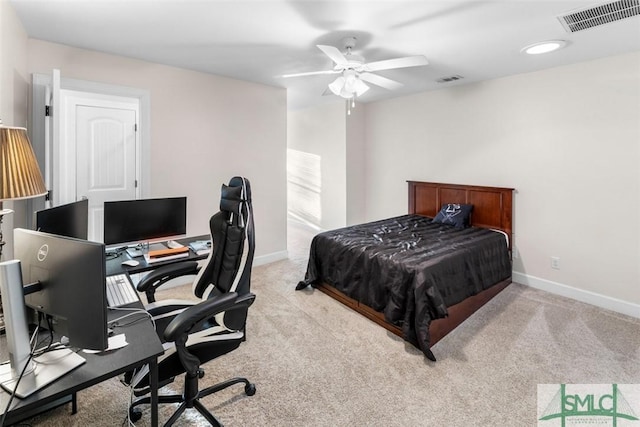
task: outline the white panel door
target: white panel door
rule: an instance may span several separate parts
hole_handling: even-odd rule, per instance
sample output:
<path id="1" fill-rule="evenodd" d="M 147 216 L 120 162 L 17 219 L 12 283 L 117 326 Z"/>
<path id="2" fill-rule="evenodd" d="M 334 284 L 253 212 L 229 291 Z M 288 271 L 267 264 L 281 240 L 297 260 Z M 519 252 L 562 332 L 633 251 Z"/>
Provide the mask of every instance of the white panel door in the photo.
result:
<path id="1" fill-rule="evenodd" d="M 103 205 L 105 201 L 136 199 L 136 111 L 131 109 L 81 105 L 76 105 L 76 191 L 77 199 L 87 198 L 89 202 L 89 240 L 103 241 Z"/>

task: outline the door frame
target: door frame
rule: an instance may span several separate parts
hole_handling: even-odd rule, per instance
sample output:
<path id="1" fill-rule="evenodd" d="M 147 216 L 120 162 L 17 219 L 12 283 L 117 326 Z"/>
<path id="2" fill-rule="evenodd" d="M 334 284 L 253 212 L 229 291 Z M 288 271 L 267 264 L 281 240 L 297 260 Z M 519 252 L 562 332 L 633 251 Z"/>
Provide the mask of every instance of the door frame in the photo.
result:
<path id="1" fill-rule="evenodd" d="M 151 193 L 150 171 L 151 165 L 150 159 L 151 145 L 150 95 L 149 90 L 124 86 L 61 77 L 60 81 L 62 90 L 71 90 L 99 95 L 118 97 L 133 98 L 139 101 L 138 139 L 139 143 L 139 179 L 138 186 L 140 198 L 149 197 Z M 47 86 L 52 87 L 52 76 L 48 74 L 32 74 L 32 111 L 30 135 L 38 161 L 43 171 L 46 169 L 45 164 L 45 123 L 46 119 L 50 120 L 59 112 L 51 111 L 51 117 L 45 117 L 45 110 L 50 101 L 43 103 L 46 97 Z M 61 204 L 59 184 L 55 174 L 60 174 L 54 167 L 53 158 L 49 160 L 48 168 L 54 172 L 50 190 L 50 196 L 53 206 Z M 51 152 L 54 159 L 59 154 L 59 147 L 52 147 Z"/>

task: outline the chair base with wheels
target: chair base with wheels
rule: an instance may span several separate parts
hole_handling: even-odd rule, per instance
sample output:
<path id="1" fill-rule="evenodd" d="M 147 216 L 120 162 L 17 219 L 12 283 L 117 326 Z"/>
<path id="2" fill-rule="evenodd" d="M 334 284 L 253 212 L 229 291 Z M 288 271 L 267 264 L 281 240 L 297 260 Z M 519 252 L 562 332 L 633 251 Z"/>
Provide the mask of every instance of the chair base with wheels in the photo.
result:
<path id="1" fill-rule="evenodd" d="M 165 426 L 170 426 L 177 420 L 186 409 L 195 408 L 213 427 L 222 427 L 222 423 L 210 412 L 209 412 L 199 400 L 200 399 L 239 383 L 244 383 L 244 391 L 247 396 L 253 396 L 256 392 L 256 386 L 245 378 L 238 377 L 230 379 L 206 388 L 200 391 L 198 385 L 198 380 L 204 376 L 204 371 L 200 369 L 195 376 L 188 374 L 185 378 L 184 394 L 164 395 L 158 396 L 159 404 L 168 403 L 180 403 L 180 405 L 171 417 L 165 424 Z M 142 410 L 136 406 L 143 404 L 150 404 L 150 396 L 145 396 L 134 401 L 131 405 L 129 411 L 129 417 L 132 422 L 138 421 L 142 416 Z"/>

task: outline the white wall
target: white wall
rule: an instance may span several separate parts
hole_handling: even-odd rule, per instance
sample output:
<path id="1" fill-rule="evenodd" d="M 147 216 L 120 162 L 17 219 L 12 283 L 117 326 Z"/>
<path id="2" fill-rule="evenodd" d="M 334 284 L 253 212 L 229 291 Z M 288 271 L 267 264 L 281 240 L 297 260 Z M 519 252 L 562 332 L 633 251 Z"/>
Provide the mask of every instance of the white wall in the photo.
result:
<path id="1" fill-rule="evenodd" d="M 300 213 L 298 207 L 312 206 L 311 212 L 301 212 L 303 219 L 311 225 L 324 230 L 346 226 L 346 203 L 347 198 L 346 177 L 346 134 L 345 107 L 343 101 L 335 104 L 328 104 L 290 112 L 288 118 L 288 148 L 292 156 L 309 158 L 304 165 L 288 165 L 294 178 L 300 174 L 293 170 L 307 170 L 310 177 L 304 181 L 313 181 L 319 173 L 319 185 L 301 185 L 298 189 L 290 188 L 290 206 L 294 213 Z M 310 168 L 314 164 L 320 167 Z"/>
<path id="2" fill-rule="evenodd" d="M 365 110 L 364 105 L 357 104 L 346 119 L 346 188 L 347 192 L 346 219 L 347 225 L 359 224 L 366 221 L 366 200 L 363 188 L 366 188 L 365 176 L 366 172 L 365 156 L 366 148 L 365 119 Z"/>
<path id="3" fill-rule="evenodd" d="M 365 144 L 365 109 L 363 104 L 359 104 L 347 115 L 344 100 L 335 98 L 337 102 L 288 112 L 288 147 L 290 155 L 289 164 L 289 208 L 291 213 L 301 217 L 317 229 L 328 230 L 364 222 L 365 218 L 365 164 L 364 160 Z M 294 165 L 304 155 L 318 158 L 320 166 L 320 180 L 318 200 L 320 214 L 314 219 L 313 211 L 316 205 L 314 189 L 307 189 L 305 194 L 299 193 L 305 191 L 297 180 L 298 168 L 307 169 L 307 165 Z"/>
<path id="4" fill-rule="evenodd" d="M 558 290 L 565 285 L 584 297 L 596 293 L 613 304 L 629 302 L 635 311 L 640 303 L 640 52 L 624 55 L 374 103 L 366 106 L 366 199 L 368 220 L 406 213 L 407 200 L 406 179 L 510 187 L 516 188 L 514 207 L 515 244 L 520 256 L 514 263 L 514 279 Z M 560 270 L 550 269 L 551 256 L 560 257 Z"/>
<path id="5" fill-rule="evenodd" d="M 27 35 L 12 6 L 6 1 L 0 1 L 0 59 L 0 109 L 0 118 L 4 125 L 27 127 L 29 80 L 27 69 Z M 14 209 L 15 213 L 4 217 L 2 225 L 3 235 L 3 240 L 7 243 L 3 251 L 2 260 L 11 259 L 13 255 L 13 227 L 24 226 L 25 209 L 26 201 L 3 202 L 4 208 Z"/>
<path id="6" fill-rule="evenodd" d="M 0 63 L 0 118 L 6 126 L 27 126 L 27 118 L 28 76 L 27 69 L 27 35 L 14 10 L 9 2 L 4 1 L 0 3 L 0 52 L 2 56 Z"/>
<path id="7" fill-rule="evenodd" d="M 252 184 L 256 231 L 256 257 L 269 260 L 286 257 L 286 93 L 284 89 L 246 82 L 42 41 L 30 39 L 28 43 L 28 73 L 50 73 L 53 68 L 60 69 L 63 77 L 131 87 L 149 91 L 151 102 L 151 196 L 187 195 L 188 199 L 188 235 L 207 233 L 209 216 L 218 210 L 221 184 L 234 175 L 245 175 Z"/>

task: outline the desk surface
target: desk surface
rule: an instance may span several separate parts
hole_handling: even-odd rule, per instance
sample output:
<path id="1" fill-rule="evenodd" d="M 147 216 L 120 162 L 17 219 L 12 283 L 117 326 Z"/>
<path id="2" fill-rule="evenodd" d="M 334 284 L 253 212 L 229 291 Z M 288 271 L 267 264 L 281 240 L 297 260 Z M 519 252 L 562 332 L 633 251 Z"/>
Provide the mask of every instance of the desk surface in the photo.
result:
<path id="1" fill-rule="evenodd" d="M 85 358 L 86 362 L 78 368 L 24 399 L 14 398 L 11 408 L 7 417 L 7 424 L 33 412 L 37 408 L 130 370 L 135 367 L 150 362 L 163 353 L 163 348 L 150 320 L 144 320 L 125 327 L 118 327 L 114 329 L 115 334 L 124 333 L 129 344 L 123 348 L 100 354 L 88 354 L 81 351 L 78 354 Z M 0 339 L 0 360 L 7 360 L 6 336 L 2 335 Z M 0 414 L 4 409 L 10 397 L 6 391 L 0 389 Z M 107 317 L 111 321 L 121 316 L 124 312 L 110 309 Z M 124 415 L 129 408 L 123 408 Z M 140 314 L 141 318 L 147 315 Z"/>
<path id="2" fill-rule="evenodd" d="M 119 274 L 126 271 L 131 274 L 144 272 L 152 270 L 164 265 L 191 260 L 199 260 L 207 258 L 208 255 L 197 255 L 193 250 L 189 249 L 189 253 L 188 257 L 156 262 L 150 264 L 145 261 L 144 257 L 131 258 L 126 251 L 122 251 L 119 256 L 106 260 L 106 275 L 110 276 L 115 274 Z M 211 235 L 201 235 L 199 236 L 189 237 L 181 239 L 176 239 L 176 241 L 187 247 L 190 242 L 200 240 L 207 240 L 211 239 Z M 139 265 L 132 267 L 123 266 L 122 262 L 132 259 L 138 261 Z"/>

